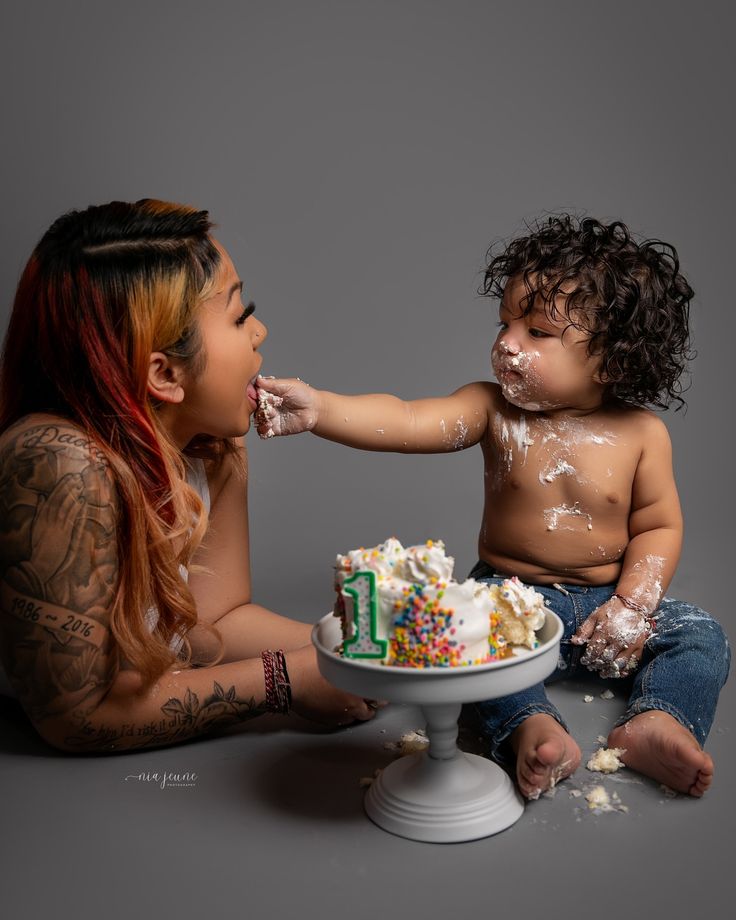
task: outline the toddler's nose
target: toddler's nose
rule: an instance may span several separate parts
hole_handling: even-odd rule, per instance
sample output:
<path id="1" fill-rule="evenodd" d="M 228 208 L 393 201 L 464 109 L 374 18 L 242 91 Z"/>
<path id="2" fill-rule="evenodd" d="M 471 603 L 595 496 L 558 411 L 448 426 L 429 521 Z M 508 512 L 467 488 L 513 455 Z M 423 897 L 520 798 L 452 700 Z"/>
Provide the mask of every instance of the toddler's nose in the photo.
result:
<path id="1" fill-rule="evenodd" d="M 520 353 L 520 348 L 518 344 L 512 341 L 506 339 L 502 339 L 499 344 L 500 347 L 503 352 L 510 355 L 516 355 Z"/>

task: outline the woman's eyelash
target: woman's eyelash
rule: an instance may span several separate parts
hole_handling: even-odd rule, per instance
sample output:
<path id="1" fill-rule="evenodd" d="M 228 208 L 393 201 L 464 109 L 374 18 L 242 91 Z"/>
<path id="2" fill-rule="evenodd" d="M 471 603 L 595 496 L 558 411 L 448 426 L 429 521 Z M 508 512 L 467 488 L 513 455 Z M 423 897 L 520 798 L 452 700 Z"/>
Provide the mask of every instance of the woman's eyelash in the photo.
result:
<path id="1" fill-rule="evenodd" d="M 236 321 L 236 325 L 240 326 L 244 324 L 248 318 L 250 316 L 254 313 L 255 309 L 255 304 L 251 301 Z"/>

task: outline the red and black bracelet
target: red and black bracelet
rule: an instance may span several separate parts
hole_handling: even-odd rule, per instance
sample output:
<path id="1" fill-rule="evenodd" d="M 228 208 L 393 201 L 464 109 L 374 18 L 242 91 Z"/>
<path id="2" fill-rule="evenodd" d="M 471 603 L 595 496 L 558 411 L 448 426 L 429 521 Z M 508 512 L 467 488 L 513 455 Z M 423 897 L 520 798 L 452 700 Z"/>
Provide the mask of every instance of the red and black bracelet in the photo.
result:
<path id="1" fill-rule="evenodd" d="M 619 593 L 614 593 L 613 597 L 617 599 L 628 609 L 638 613 L 642 616 L 648 625 L 651 632 L 654 632 L 656 628 L 656 622 L 645 606 Z"/>
<path id="2" fill-rule="evenodd" d="M 283 650 L 264 650 L 261 654 L 264 672 L 266 699 L 266 707 L 268 711 L 287 715 L 290 709 L 292 700 L 291 688 Z"/>

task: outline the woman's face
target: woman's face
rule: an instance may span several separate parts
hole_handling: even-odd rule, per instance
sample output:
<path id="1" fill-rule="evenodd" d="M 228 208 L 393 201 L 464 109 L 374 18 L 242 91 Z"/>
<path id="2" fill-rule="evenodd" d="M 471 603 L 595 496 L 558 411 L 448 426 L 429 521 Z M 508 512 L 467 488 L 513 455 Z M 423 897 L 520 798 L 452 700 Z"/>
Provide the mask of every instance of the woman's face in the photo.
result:
<path id="1" fill-rule="evenodd" d="M 243 307 L 243 285 L 227 252 L 219 243 L 215 243 L 221 255 L 221 262 L 212 294 L 200 303 L 198 319 L 202 342 L 204 368 L 196 375 L 186 375 L 183 385 L 184 398 L 178 407 L 176 423 L 176 438 L 179 443 L 186 443 L 197 434 L 206 434 L 218 437 L 235 437 L 243 435 L 250 428 L 250 418 L 257 406 L 255 380 L 263 363 L 258 349 L 267 336 L 267 329 L 252 313 L 252 307 Z"/>

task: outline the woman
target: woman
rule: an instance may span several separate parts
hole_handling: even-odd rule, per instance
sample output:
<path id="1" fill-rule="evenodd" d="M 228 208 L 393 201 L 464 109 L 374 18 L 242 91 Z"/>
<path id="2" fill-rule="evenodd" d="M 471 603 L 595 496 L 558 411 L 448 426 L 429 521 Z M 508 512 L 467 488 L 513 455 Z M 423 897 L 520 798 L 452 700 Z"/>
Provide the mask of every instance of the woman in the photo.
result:
<path id="1" fill-rule="evenodd" d="M 115 751 L 173 743 L 244 722 L 267 711 L 289 711 L 330 725 L 371 718 L 376 705 L 331 687 L 318 673 L 308 625 L 279 616 L 251 602 L 245 435 L 257 403 L 255 384 L 267 329 L 242 302 L 242 284 L 226 251 L 210 235 L 208 213 L 145 198 L 135 204 L 116 202 L 66 214 L 53 224 L 35 249 L 21 277 L 4 346 L 0 382 L 0 655 L 9 683 L 40 735 L 54 747 L 69 751 Z"/>

